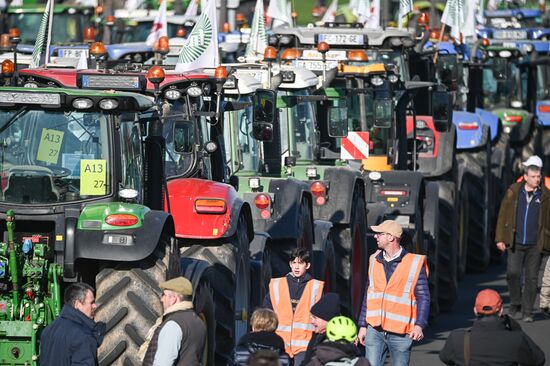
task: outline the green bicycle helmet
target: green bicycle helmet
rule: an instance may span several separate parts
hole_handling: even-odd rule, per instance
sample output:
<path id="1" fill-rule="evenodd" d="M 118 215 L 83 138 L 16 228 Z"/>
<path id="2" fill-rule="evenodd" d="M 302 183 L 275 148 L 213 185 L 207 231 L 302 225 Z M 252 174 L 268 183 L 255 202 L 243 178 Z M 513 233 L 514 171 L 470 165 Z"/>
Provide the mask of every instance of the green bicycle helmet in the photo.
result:
<path id="1" fill-rule="evenodd" d="M 332 341 L 339 341 L 343 340 L 351 343 L 355 341 L 357 337 L 357 328 L 353 320 L 347 317 L 343 316 L 336 316 L 330 320 L 327 324 L 326 329 L 326 334 L 328 339 Z"/>

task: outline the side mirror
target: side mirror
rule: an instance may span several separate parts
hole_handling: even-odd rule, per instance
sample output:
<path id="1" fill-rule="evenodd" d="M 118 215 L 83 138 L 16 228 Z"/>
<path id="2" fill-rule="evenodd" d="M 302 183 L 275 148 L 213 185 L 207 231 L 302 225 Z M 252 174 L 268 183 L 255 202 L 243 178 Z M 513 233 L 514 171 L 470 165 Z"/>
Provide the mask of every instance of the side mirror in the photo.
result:
<path id="1" fill-rule="evenodd" d="M 271 123 L 259 122 L 253 122 L 252 127 L 252 137 L 257 140 L 260 141 L 264 141 L 269 142 L 273 140 L 273 124 Z"/>
<path id="2" fill-rule="evenodd" d="M 192 153 L 194 146 L 194 126 L 192 122 L 188 121 L 176 121 L 174 124 L 174 131 L 173 135 L 174 139 L 174 149 L 176 153 L 181 154 L 185 154 Z"/>
<path id="3" fill-rule="evenodd" d="M 334 107 L 330 106 L 329 109 L 328 132 L 330 137 L 344 137 L 348 135 L 347 111 L 348 113 L 347 107 Z"/>
<path id="4" fill-rule="evenodd" d="M 435 129 L 441 132 L 448 131 L 451 125 L 452 121 L 452 114 L 453 106 L 452 97 L 451 93 L 443 91 L 433 91 L 431 96 L 432 108 L 432 112 L 434 124 Z"/>
<path id="5" fill-rule="evenodd" d="M 382 98 L 380 99 L 374 99 L 374 105 L 373 103 L 374 111 L 374 122 L 373 126 L 376 128 L 390 128 L 393 122 L 394 104 L 392 99 L 388 98 Z"/>
<path id="6" fill-rule="evenodd" d="M 266 89 L 258 89 L 254 95 L 253 108 L 253 122 L 264 123 L 273 123 L 276 117 L 276 92 L 272 90 Z"/>

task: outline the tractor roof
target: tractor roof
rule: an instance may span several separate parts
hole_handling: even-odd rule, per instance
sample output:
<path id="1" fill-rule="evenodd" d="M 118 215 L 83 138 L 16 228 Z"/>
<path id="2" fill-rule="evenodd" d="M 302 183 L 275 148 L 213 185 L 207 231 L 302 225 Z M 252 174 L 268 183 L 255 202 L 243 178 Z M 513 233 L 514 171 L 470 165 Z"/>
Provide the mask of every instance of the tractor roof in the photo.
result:
<path id="1" fill-rule="evenodd" d="M 262 88 L 262 83 L 256 78 L 252 75 L 248 74 L 244 72 L 239 72 L 238 70 L 232 75 L 235 75 L 237 83 L 235 88 L 227 87 L 227 81 L 224 89 L 224 93 L 231 96 L 236 95 L 248 95 L 254 93 L 258 89 Z"/>
<path id="2" fill-rule="evenodd" d="M 44 13 L 46 8 L 46 4 L 25 4 L 18 6 L 8 6 L 7 12 L 11 14 L 28 13 Z M 77 5 L 61 4 L 55 4 L 54 9 L 54 13 L 68 13 L 70 14 L 78 12 L 81 13 L 91 14 L 95 11 L 93 7 Z"/>
<path id="3" fill-rule="evenodd" d="M 276 35 L 283 35 L 296 36 L 301 44 L 314 45 L 321 41 L 327 42 L 330 46 L 343 48 L 363 48 L 367 45 L 373 47 L 381 47 L 387 38 L 411 38 L 411 34 L 406 31 L 390 28 L 385 30 L 379 29 L 356 28 L 328 27 L 298 27 L 296 28 L 277 28 L 272 31 Z"/>
<path id="4" fill-rule="evenodd" d="M 38 105 L 42 107 L 50 106 L 53 107 L 58 107 L 62 106 L 64 97 L 79 98 L 87 97 L 92 98 L 124 98 L 133 100 L 133 109 L 137 109 L 137 111 L 144 111 L 154 106 L 154 102 L 152 98 L 147 96 L 136 93 L 108 91 L 98 91 L 86 89 L 48 88 L 35 88 L 9 87 L 0 87 L 0 105 L 7 105 L 11 106 L 19 104 L 24 105 Z"/>

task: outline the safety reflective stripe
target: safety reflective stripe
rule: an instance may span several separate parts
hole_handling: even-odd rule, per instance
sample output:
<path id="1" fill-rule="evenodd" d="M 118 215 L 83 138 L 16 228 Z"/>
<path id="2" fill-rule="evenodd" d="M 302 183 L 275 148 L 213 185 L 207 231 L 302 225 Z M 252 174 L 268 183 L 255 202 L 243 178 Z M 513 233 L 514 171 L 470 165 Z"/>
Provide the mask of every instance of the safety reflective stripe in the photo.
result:
<path id="1" fill-rule="evenodd" d="M 277 327 L 277 331 L 286 332 L 291 332 L 292 328 L 292 326 L 284 326 L 280 325 Z"/>
<path id="2" fill-rule="evenodd" d="M 280 278 L 277 278 L 273 280 L 273 290 L 275 297 L 275 304 L 278 305 L 280 300 L 279 291 L 279 284 Z"/>
<path id="3" fill-rule="evenodd" d="M 291 332 L 293 328 L 295 328 L 313 331 L 314 329 L 313 325 L 311 324 L 307 324 L 298 322 L 294 322 L 293 324 L 292 322 L 292 326 L 283 326 L 279 325 L 277 329 L 278 331 L 287 332 Z"/>
<path id="4" fill-rule="evenodd" d="M 385 294 L 381 292 L 371 292 L 373 293 L 369 293 L 369 298 L 372 299 L 382 299 L 391 301 L 396 303 L 415 306 L 416 304 L 416 300 L 412 300 L 408 297 L 402 296 L 403 297 L 394 296 L 396 295 Z"/>
<path id="5" fill-rule="evenodd" d="M 291 346 L 303 347 L 307 347 L 309 343 L 309 340 L 291 340 Z"/>
<path id="6" fill-rule="evenodd" d="M 413 324 L 416 322 L 416 318 L 409 318 L 409 317 L 396 314 L 385 311 L 381 310 L 367 311 L 367 318 L 372 317 L 378 317 L 383 316 L 384 318 L 393 320 L 401 322 L 408 324 L 410 323 Z"/>
<path id="7" fill-rule="evenodd" d="M 371 256 L 369 266 L 369 287 L 370 289 L 374 289 L 373 271 L 374 269 L 375 256 L 373 256 L 375 255 Z"/>
<path id="8" fill-rule="evenodd" d="M 417 255 L 415 255 L 409 271 L 409 273 L 405 287 L 404 292 L 404 294 L 409 294 L 411 290 L 412 284 L 414 280 L 416 272 L 416 270 L 421 259 L 421 256 Z"/>
<path id="9" fill-rule="evenodd" d="M 313 288 L 311 294 L 310 308 L 314 306 L 317 301 L 316 302 L 318 292 L 320 287 L 320 281 L 316 280 L 313 280 Z"/>

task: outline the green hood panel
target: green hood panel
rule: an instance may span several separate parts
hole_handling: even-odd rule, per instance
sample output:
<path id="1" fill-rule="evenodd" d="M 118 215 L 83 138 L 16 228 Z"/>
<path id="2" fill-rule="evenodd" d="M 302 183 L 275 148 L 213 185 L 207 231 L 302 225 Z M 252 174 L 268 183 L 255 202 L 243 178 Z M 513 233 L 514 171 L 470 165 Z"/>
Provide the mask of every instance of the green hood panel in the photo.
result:
<path id="1" fill-rule="evenodd" d="M 504 126 L 509 126 L 513 127 L 518 125 L 518 123 L 516 122 L 507 122 L 505 118 L 507 116 L 520 116 L 522 117 L 522 121 L 521 123 L 525 122 L 529 116 L 529 112 L 525 110 L 516 109 L 510 108 L 500 108 L 492 110 L 492 113 L 498 116 L 501 120 Z"/>
<path id="2" fill-rule="evenodd" d="M 151 210 L 147 207 L 142 205 L 117 202 L 111 202 L 109 203 L 99 203 L 87 205 L 83 210 L 79 218 L 77 228 L 80 230 L 116 230 L 138 228 L 143 225 L 144 217 Z M 111 214 L 129 214 L 137 217 L 138 221 L 135 225 L 129 226 L 113 226 L 106 223 L 105 219 Z"/>

